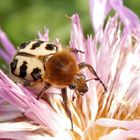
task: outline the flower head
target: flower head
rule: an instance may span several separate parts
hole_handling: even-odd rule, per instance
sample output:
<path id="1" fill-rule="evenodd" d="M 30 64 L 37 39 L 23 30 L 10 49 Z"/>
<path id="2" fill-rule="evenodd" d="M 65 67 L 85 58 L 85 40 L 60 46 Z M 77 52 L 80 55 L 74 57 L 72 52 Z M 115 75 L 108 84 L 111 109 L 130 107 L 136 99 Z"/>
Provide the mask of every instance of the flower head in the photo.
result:
<path id="1" fill-rule="evenodd" d="M 35 94 L 24 87 L 20 84 L 16 84 L 9 79 L 1 70 L 0 73 L 0 106 L 1 117 L 0 138 L 25 139 L 59 139 L 88 140 L 92 139 L 97 140 L 126 140 L 130 138 L 140 139 L 140 97 L 139 92 L 140 88 L 140 67 L 139 63 L 140 57 L 140 47 L 139 30 L 137 30 L 140 26 L 139 21 L 132 11 L 123 6 L 122 1 L 109 0 L 107 1 L 102 1 L 103 11 L 105 10 L 105 15 L 102 15 L 99 23 L 95 21 L 93 14 L 95 6 L 99 1 L 95 0 L 90 0 L 91 19 L 94 27 L 95 23 L 96 25 L 95 29 L 96 33 L 93 38 L 90 34 L 86 39 L 83 33 L 78 14 L 73 15 L 71 18 L 72 24 L 70 44 L 70 47 L 84 51 L 84 54 L 76 54 L 76 56 L 78 63 L 83 62 L 91 64 L 96 72 L 107 88 L 107 92 L 104 93 L 104 90 L 99 81 L 92 80 L 88 81 L 88 92 L 83 96 L 76 95 L 76 99 L 72 101 L 73 90 L 68 89 L 68 105 L 72 115 L 74 127 L 73 131 L 70 130 L 71 126 L 69 119 L 66 114 L 63 106 L 61 94 L 56 94 L 56 89 L 50 89 L 42 99 L 37 100 Z M 119 13 L 111 18 L 109 18 L 104 28 L 102 21 L 111 8 L 113 8 Z M 0 50 L 0 55 L 9 63 L 12 57 L 11 55 L 8 55 L 9 50 L 6 55 L 2 55 L 4 51 Z M 44 35 L 39 32 L 39 37 L 44 40 L 48 41 L 48 31 L 46 30 Z M 89 80 L 93 76 L 86 68 L 83 72 Z M 6 36 L 2 40 L 7 39 L 6 43 L 3 43 L 3 47 L 9 48 L 7 36 Z M 58 40 L 56 42 L 61 48 L 61 46 Z M 1 30 L 0 35 L 0 39 L 3 32 Z M 137 19 L 132 21 L 129 19 Z M 121 28 L 123 23 L 123 30 Z"/>
<path id="2" fill-rule="evenodd" d="M 103 26 L 103 22 L 108 14 L 111 10 L 115 10 L 119 16 L 119 17 L 121 20 L 124 26 L 124 30 L 128 31 L 126 32 L 130 32 L 132 33 L 133 31 L 133 34 L 137 34 L 139 37 L 140 29 L 140 22 L 137 16 L 134 12 L 129 9 L 125 6 L 123 4 L 123 0 L 90 0 L 90 12 L 91 20 L 93 27 L 96 33 L 100 27 Z"/>

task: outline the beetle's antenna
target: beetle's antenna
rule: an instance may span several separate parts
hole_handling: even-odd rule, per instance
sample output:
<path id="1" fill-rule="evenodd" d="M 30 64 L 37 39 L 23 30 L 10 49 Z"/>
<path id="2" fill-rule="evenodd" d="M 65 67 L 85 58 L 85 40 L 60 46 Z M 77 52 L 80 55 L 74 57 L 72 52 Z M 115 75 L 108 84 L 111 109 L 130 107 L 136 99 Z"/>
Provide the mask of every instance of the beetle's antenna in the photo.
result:
<path id="1" fill-rule="evenodd" d="M 105 85 L 99 77 L 95 78 L 87 79 L 86 82 L 93 80 L 97 81 L 98 79 L 99 81 L 102 85 L 104 89 L 104 92 L 107 92 L 107 89 Z"/>

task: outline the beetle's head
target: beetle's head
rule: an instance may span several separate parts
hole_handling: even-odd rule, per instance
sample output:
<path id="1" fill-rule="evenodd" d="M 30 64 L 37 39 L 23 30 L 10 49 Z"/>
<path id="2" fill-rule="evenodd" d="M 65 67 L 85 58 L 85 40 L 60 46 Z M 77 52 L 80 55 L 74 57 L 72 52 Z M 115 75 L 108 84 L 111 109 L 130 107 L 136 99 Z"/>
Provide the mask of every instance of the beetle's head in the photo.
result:
<path id="1" fill-rule="evenodd" d="M 70 85 L 69 83 L 69 88 L 72 89 L 76 90 L 77 91 L 82 95 L 83 95 L 88 91 L 88 87 L 86 83 L 87 81 L 85 75 L 80 73 L 81 74 L 76 74 L 73 79 L 73 81 Z"/>

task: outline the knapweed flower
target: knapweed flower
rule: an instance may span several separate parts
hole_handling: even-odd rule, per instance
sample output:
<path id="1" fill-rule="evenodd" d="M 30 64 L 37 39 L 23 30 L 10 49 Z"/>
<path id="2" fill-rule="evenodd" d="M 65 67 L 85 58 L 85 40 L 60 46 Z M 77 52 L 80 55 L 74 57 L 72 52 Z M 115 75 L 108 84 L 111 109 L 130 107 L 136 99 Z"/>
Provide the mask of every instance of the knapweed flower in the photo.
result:
<path id="1" fill-rule="evenodd" d="M 58 139 L 83 140 L 121 140 L 140 139 L 140 71 L 140 66 L 139 62 L 140 58 L 140 46 L 139 31 L 140 25 L 137 16 L 128 9 L 124 7 L 121 0 L 119 1 L 107 0 L 101 2 L 107 2 L 104 6 L 111 8 L 111 2 L 116 4 L 117 12 L 118 14 L 108 19 L 106 24 L 104 25 L 99 24 L 98 28 L 93 38 L 90 34 L 86 39 L 83 34 L 78 14 L 73 15 L 71 18 L 72 24 L 70 46 L 71 47 L 84 51 L 84 54 L 76 54 L 77 62 L 85 62 L 91 64 L 107 88 L 107 92 L 104 93 L 103 88 L 99 82 L 92 80 L 88 81 L 88 91 L 84 96 L 74 95 L 76 96 L 74 101 L 72 101 L 73 92 L 68 88 L 68 106 L 71 111 L 74 125 L 73 131 L 71 131 L 71 124 L 69 119 L 66 114 L 63 106 L 62 99 L 59 89 L 51 89 L 47 90 L 45 96 L 41 99 L 37 101 L 34 91 L 32 92 L 19 83 L 16 84 L 4 74 L 4 73 L 1 69 L 0 74 L 0 138 L 15 139 L 22 139 L 26 140 L 41 139 L 49 140 L 53 139 L 60 140 Z M 0 56 L 8 63 L 10 62 L 15 52 L 13 45 L 9 41 L 4 32 L 0 31 L 0 43 L 2 44 L 6 51 L 0 49 Z M 49 41 L 48 34 L 48 30 L 46 30 L 44 34 L 39 33 L 39 37 L 44 40 Z M 93 5 L 96 0 L 90 0 L 90 11 L 92 15 L 94 10 Z M 93 76 L 86 68 L 83 72 L 89 79 Z M 56 43 L 61 47 L 61 45 L 57 39 Z M 92 23 L 95 22 L 92 16 L 91 16 Z M 108 14 L 108 8 L 104 11 Z M 127 21 L 125 25 L 123 21 Z M 120 8 L 121 3 L 121 10 Z"/>
<path id="2" fill-rule="evenodd" d="M 100 27 L 101 25 L 102 27 L 103 22 L 110 11 L 115 10 L 119 16 L 124 26 L 124 30 L 126 30 L 130 32 L 133 32 L 133 34 L 137 33 L 140 37 L 140 28 L 139 26 L 140 22 L 136 14 L 128 8 L 127 7 L 123 5 L 123 0 L 90 0 L 90 12 L 91 20 L 93 27 L 96 33 Z"/>

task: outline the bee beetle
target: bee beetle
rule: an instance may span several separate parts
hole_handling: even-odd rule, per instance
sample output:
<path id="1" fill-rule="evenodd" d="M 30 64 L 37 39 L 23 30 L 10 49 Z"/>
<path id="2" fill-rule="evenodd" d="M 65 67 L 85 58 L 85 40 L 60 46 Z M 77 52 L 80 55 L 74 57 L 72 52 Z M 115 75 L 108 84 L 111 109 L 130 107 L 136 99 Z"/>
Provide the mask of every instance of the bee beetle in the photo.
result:
<path id="1" fill-rule="evenodd" d="M 57 47 L 54 43 L 50 44 L 44 41 L 39 40 L 35 40 L 30 42 L 22 43 L 19 48 L 12 61 L 10 64 L 11 73 L 16 76 L 20 78 L 25 80 L 24 85 L 29 86 L 31 86 L 38 82 L 44 82 L 45 84 L 44 88 L 42 90 L 39 94 L 37 98 L 38 99 L 41 97 L 44 92 L 44 90 L 48 89 L 50 86 L 54 86 L 61 89 L 62 93 L 62 97 L 65 110 L 71 121 L 72 131 L 73 129 L 73 124 L 70 110 L 69 110 L 67 102 L 67 87 L 68 87 L 73 90 L 78 94 L 83 95 L 88 91 L 87 81 L 92 80 L 97 80 L 101 83 L 106 93 L 107 90 L 104 84 L 98 76 L 92 66 L 84 62 L 78 64 L 75 57 L 73 53 L 79 53 L 77 52 L 84 53 L 82 51 L 71 48 L 62 48 L 64 49 Z M 86 68 L 93 74 L 95 78 L 94 78 L 87 80 L 85 76 L 85 75 L 80 72 L 80 71 L 85 68 Z"/>

